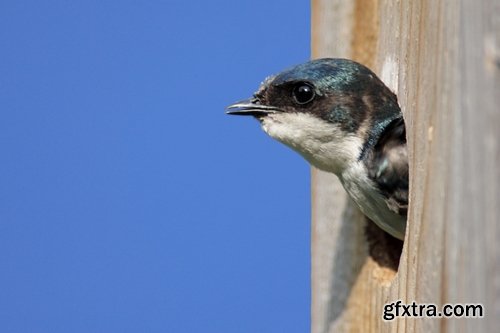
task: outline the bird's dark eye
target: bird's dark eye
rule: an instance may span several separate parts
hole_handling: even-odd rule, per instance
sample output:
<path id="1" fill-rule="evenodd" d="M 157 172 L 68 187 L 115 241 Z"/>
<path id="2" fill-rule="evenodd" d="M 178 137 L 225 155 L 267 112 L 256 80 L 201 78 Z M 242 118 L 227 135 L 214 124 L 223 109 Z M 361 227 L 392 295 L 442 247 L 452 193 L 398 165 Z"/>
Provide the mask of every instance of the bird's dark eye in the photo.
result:
<path id="1" fill-rule="evenodd" d="M 299 83 L 294 87 L 293 92 L 293 97 L 298 104 L 304 104 L 308 103 L 314 99 L 315 95 L 314 89 L 313 88 L 310 84 L 304 83 Z"/>

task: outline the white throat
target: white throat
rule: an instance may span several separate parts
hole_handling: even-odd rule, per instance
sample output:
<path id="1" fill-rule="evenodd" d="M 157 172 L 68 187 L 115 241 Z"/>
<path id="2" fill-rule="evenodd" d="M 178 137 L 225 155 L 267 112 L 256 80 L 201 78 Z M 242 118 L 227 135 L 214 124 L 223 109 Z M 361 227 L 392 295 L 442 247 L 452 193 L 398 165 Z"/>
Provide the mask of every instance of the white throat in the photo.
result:
<path id="1" fill-rule="evenodd" d="M 281 112 L 268 115 L 261 120 L 263 130 L 272 137 L 290 147 L 299 153 L 314 166 L 325 171 L 331 172 L 339 175 L 348 166 L 357 162 L 363 144 L 362 139 L 353 134 L 345 132 L 338 125 L 323 120 L 311 114 L 305 113 L 289 113 Z"/>

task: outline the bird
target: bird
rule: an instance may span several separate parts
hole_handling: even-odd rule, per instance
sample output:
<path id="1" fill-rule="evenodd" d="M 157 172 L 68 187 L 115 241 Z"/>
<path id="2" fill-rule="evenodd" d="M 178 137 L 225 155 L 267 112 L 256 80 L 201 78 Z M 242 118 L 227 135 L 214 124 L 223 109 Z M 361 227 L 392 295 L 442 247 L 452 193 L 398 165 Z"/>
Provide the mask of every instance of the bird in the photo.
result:
<path id="1" fill-rule="evenodd" d="M 332 58 L 320 58 L 303 63 L 266 78 L 252 97 L 230 105 L 225 109 L 228 115 L 253 116 L 268 135 L 302 155 L 310 164 L 319 169 L 336 175 L 346 191 L 364 215 L 384 231 L 397 239 L 404 240 L 407 220 L 409 174 L 405 122 L 395 94 L 367 67 L 350 59 Z"/>

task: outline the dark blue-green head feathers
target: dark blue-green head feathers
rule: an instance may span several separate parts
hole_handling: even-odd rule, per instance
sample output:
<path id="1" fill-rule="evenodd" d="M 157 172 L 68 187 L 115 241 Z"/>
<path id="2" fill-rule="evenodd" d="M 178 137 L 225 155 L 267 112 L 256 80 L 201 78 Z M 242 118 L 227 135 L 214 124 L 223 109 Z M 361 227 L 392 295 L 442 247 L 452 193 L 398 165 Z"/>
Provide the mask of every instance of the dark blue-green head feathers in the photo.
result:
<path id="1" fill-rule="evenodd" d="M 323 119 L 340 125 L 343 130 L 350 132 L 357 131 L 366 119 L 368 117 L 389 121 L 401 116 L 396 97 L 372 71 L 363 65 L 347 59 L 328 59 L 315 60 L 299 65 L 284 71 L 273 77 L 267 79 L 256 94 L 257 99 L 263 104 L 276 106 L 287 112 L 308 112 L 313 113 Z M 302 97 L 301 101 L 297 100 Z"/>

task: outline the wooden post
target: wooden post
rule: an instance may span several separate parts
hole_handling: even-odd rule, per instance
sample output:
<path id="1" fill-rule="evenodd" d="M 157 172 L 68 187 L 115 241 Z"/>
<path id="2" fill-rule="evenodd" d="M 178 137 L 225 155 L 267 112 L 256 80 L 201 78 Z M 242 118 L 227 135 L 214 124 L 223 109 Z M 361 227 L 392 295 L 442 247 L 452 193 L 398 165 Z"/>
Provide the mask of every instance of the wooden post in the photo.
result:
<path id="1" fill-rule="evenodd" d="M 494 332 L 500 324 L 500 244 L 500 213 L 500 2 L 496 0 L 391 1 L 387 0 L 312 0 L 312 57 L 347 57 L 361 62 L 372 68 L 397 95 L 406 119 L 410 162 L 410 206 L 407 235 L 397 271 L 380 265 L 369 255 L 364 233 L 364 219 L 346 196 L 335 177 L 312 169 L 312 332 Z M 383 305 L 399 300 L 405 303 L 435 303 L 439 307 L 447 303 L 482 303 L 485 311 L 485 318 L 424 318 L 404 317 L 389 321 L 382 320 Z"/>

